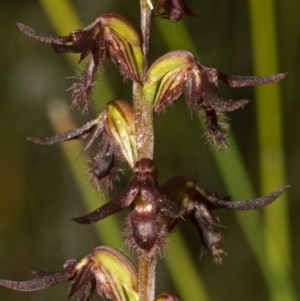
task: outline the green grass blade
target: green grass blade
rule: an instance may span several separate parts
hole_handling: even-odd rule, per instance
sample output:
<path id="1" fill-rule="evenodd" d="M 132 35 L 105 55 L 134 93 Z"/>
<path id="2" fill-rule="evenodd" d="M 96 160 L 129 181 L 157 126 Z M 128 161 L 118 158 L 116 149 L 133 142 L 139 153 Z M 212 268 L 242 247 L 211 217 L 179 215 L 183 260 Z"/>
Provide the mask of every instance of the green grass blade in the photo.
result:
<path id="1" fill-rule="evenodd" d="M 272 296 L 276 296 L 282 300 L 298 300 L 297 294 L 293 285 L 289 271 L 289 270 L 281 266 L 282 259 L 275 242 L 274 238 L 264 224 L 258 211 L 251 211 L 249 212 L 237 212 L 236 214 L 239 222 L 258 262 Z M 248 176 L 243 166 L 244 165 L 240 154 L 237 147 L 232 147 L 228 153 L 219 152 L 214 149 L 214 155 L 221 173 L 229 192 L 234 199 L 244 199 L 245 195 L 250 196 L 254 195 Z M 270 261 L 267 260 L 264 248 L 264 243 L 267 236 L 268 238 L 268 243 L 273 252 L 272 256 L 276 261 L 276 265 L 271 265 Z M 280 203 L 284 201 L 281 196 L 275 203 Z M 231 138 L 230 143 L 236 145 L 234 141 Z M 236 179 L 239 179 L 237 185 Z"/>
<path id="2" fill-rule="evenodd" d="M 178 293 L 181 300 L 187 300 L 185 301 L 194 300 L 209 301 L 211 299 L 208 294 L 203 281 L 202 281 L 198 266 L 194 264 L 193 260 L 192 260 L 187 247 L 181 235 L 177 232 L 171 235 L 171 240 L 174 247 L 169 250 L 166 255 L 166 263 L 171 274 L 173 279 L 174 283 L 176 283 L 176 294 Z"/>
<path id="3" fill-rule="evenodd" d="M 275 84 L 257 87 L 255 88 L 257 101 L 256 106 L 258 131 L 260 166 L 260 175 L 261 189 L 263 193 L 286 184 L 284 156 L 283 153 L 283 141 L 280 90 L 280 84 Z M 256 0 L 249 1 L 252 40 L 253 58 L 255 73 L 260 75 L 270 73 L 274 74 L 279 72 L 279 68 L 278 49 L 275 25 L 274 4 L 272 0 L 268 0 L 263 2 Z M 268 231 L 265 236 L 265 247 L 266 257 L 273 272 L 277 277 L 277 281 L 279 284 L 283 273 L 288 275 L 291 271 L 291 259 L 289 225 L 288 206 L 286 194 L 281 197 L 281 202 L 277 202 L 272 206 L 268 207 L 264 212 L 266 224 L 266 228 Z M 288 288 L 282 285 L 278 286 L 276 284 L 274 293 L 272 295 L 272 300 L 294 300 Z M 280 254 L 280 259 L 273 253 L 276 251 Z M 272 240 L 273 244 L 269 241 Z"/>

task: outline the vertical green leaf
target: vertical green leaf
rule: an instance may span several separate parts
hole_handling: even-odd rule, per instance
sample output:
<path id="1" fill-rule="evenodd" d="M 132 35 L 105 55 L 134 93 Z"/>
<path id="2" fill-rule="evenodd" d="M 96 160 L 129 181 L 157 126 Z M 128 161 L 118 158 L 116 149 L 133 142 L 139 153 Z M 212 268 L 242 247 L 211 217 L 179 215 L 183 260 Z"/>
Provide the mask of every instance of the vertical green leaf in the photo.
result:
<path id="1" fill-rule="evenodd" d="M 260 180 L 262 193 L 272 190 L 285 184 L 286 182 L 283 143 L 283 136 L 281 106 L 280 84 L 275 84 L 256 87 L 256 106 L 259 148 L 260 170 Z M 288 277 L 291 271 L 291 259 L 289 227 L 288 204 L 287 196 L 285 193 L 278 202 L 271 206 L 266 208 L 264 212 L 265 220 L 265 235 L 264 239 L 266 256 L 274 282 L 272 296 L 272 300 L 296 300 L 290 288 Z M 274 74 L 279 72 L 278 44 L 277 42 L 274 3 L 272 0 L 267 0 L 263 2 L 256 0 L 249 1 L 252 42 L 254 69 L 256 74 Z M 277 251 L 279 258 L 275 254 Z"/>

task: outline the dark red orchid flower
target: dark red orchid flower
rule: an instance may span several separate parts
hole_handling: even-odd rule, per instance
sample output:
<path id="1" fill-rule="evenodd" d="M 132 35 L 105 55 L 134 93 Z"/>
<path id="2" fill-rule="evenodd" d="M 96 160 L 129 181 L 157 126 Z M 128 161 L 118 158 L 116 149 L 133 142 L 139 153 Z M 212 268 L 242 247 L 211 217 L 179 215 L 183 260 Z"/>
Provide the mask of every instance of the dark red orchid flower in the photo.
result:
<path id="1" fill-rule="evenodd" d="M 133 300 L 137 300 L 137 272 L 135 268 L 128 258 L 120 252 L 110 247 L 102 246 L 94 249 L 91 254 L 78 261 L 73 259 L 67 261 L 64 265 L 62 271 L 56 272 L 47 272 L 32 268 L 32 272 L 37 278 L 26 281 L 13 281 L 0 279 L 0 285 L 4 286 L 11 289 L 19 291 L 34 291 L 44 289 L 55 284 L 67 281 L 73 281 L 67 296 L 70 300 L 75 294 L 79 294 L 78 301 L 89 301 L 95 291 L 103 298 L 111 299 L 117 301 L 124 301 L 128 300 L 128 296 L 134 296 Z"/>
<path id="2" fill-rule="evenodd" d="M 142 53 L 140 46 L 140 39 L 136 30 L 130 22 L 122 16 L 111 13 L 107 13 L 99 16 L 94 22 L 84 29 L 72 31 L 68 36 L 56 36 L 39 33 L 24 24 L 17 23 L 18 28 L 24 33 L 40 41 L 51 44 L 56 53 L 80 53 L 80 62 L 90 54 L 90 60 L 83 72 L 78 76 L 80 80 L 78 83 L 74 83 L 71 87 L 73 94 L 73 100 L 72 107 L 76 106 L 80 104 L 84 104 L 84 110 L 88 110 L 88 104 L 91 97 L 92 90 L 95 80 L 96 71 L 99 70 L 105 58 L 107 57 L 120 67 L 120 70 L 123 75 L 141 84 L 139 71 L 143 69 L 140 65 Z"/>
<path id="3" fill-rule="evenodd" d="M 91 224 L 103 219 L 128 207 L 131 206 L 130 221 L 130 227 L 134 241 L 138 247 L 144 250 L 151 250 L 155 245 L 160 236 L 159 229 L 157 228 L 158 220 L 162 216 L 166 216 L 174 218 L 180 218 L 185 210 L 177 205 L 160 192 L 158 185 L 155 179 L 155 173 L 156 169 L 153 161 L 145 158 L 137 162 L 134 169 L 134 173 L 127 187 L 114 199 L 105 204 L 91 213 L 85 216 L 73 218 L 74 221 L 84 224 Z"/>
<path id="4" fill-rule="evenodd" d="M 89 139 L 80 154 L 81 155 L 90 149 L 93 144 L 93 150 L 87 164 L 91 182 L 97 190 L 106 195 L 108 189 L 113 189 L 113 180 L 118 180 L 118 173 L 123 171 L 117 166 L 117 162 L 125 160 L 117 146 L 111 137 L 107 132 L 106 123 L 106 118 L 105 114 L 100 114 L 97 118 L 89 122 L 78 128 L 49 137 L 40 138 L 32 137 L 27 139 L 35 143 L 48 146 L 76 139 Z"/>
<path id="5" fill-rule="evenodd" d="M 234 88 L 253 86 L 277 82 L 283 79 L 288 73 L 284 73 L 267 76 L 238 76 L 225 74 L 216 69 L 206 67 L 201 63 L 189 52 L 182 50 L 176 50 L 168 53 L 156 60 L 149 69 L 146 83 L 144 87 L 145 94 L 154 95 L 154 110 L 156 114 L 165 111 L 167 107 L 173 103 L 180 95 L 185 94 L 189 108 L 192 114 L 197 109 L 201 109 L 203 113 L 207 129 L 207 135 L 210 141 L 219 146 L 227 146 L 226 140 L 228 125 L 221 121 L 219 117 L 224 113 L 236 110 L 245 106 L 249 101 L 245 99 L 238 100 L 226 99 L 218 94 L 218 87 L 219 81 L 223 81 L 227 86 Z"/>
<path id="6" fill-rule="evenodd" d="M 270 204 L 284 192 L 289 186 L 283 187 L 263 197 L 242 201 L 231 202 L 230 198 L 220 198 L 216 192 L 212 190 L 204 190 L 197 186 L 194 180 L 185 176 L 177 176 L 164 183 L 160 188 L 162 192 L 180 206 L 186 209 L 186 211 L 182 218 L 169 219 L 167 228 L 169 232 L 171 231 L 181 222 L 190 220 L 196 227 L 201 241 L 205 249 L 209 251 L 213 256 L 216 263 L 219 264 L 222 262 L 222 255 L 226 254 L 220 247 L 222 241 L 222 236 L 214 231 L 213 226 L 224 227 L 212 211 L 219 208 L 238 211 L 260 209 Z"/>
<path id="7" fill-rule="evenodd" d="M 120 99 L 115 99 L 107 104 L 106 109 L 99 114 L 98 117 L 78 128 L 67 131 L 51 137 L 39 138 L 29 138 L 27 139 L 39 144 L 47 146 L 75 139 L 89 139 L 80 154 L 81 155 L 91 148 L 92 150 L 91 155 L 88 161 L 88 169 L 91 181 L 98 190 L 105 194 L 108 189 L 112 189 L 114 180 L 118 179 L 118 174 L 123 170 L 117 165 L 121 161 L 127 161 L 132 169 L 136 160 L 136 152 L 134 134 L 134 129 L 133 110 L 132 106 L 125 101 Z"/>

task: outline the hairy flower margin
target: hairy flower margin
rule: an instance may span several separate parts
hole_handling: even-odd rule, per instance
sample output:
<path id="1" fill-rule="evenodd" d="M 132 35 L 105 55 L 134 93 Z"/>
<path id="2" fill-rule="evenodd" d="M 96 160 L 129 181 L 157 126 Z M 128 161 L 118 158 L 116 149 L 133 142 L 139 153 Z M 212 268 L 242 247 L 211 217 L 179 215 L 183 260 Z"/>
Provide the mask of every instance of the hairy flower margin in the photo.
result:
<path id="1" fill-rule="evenodd" d="M 225 253 L 221 248 L 222 238 L 220 234 L 215 232 L 214 227 L 224 227 L 213 211 L 217 209 L 240 210 L 252 210 L 262 208 L 274 201 L 288 186 L 283 187 L 263 197 L 242 201 L 233 202 L 228 198 L 220 198 L 214 190 L 206 190 L 199 187 L 193 179 L 187 176 L 177 176 L 160 185 L 157 180 L 157 167 L 151 158 L 138 158 L 136 138 L 143 133 L 135 133 L 136 114 L 135 108 L 121 98 L 108 102 L 105 110 L 99 114 L 97 118 L 76 129 L 47 138 L 28 138 L 33 142 L 45 145 L 50 145 L 74 139 L 88 139 L 80 155 L 92 149 L 88 163 L 91 181 L 99 191 L 106 193 L 108 189 L 112 189 L 114 180 L 119 178 L 121 171 L 118 162 L 126 161 L 133 172 L 128 184 L 118 196 L 89 214 L 72 219 L 78 223 L 91 224 L 127 208 L 129 212 L 124 232 L 126 239 L 125 243 L 138 259 L 151 260 L 164 253 L 167 236 L 179 225 L 184 222 L 190 222 L 195 226 L 204 249 L 211 253 L 216 263 L 220 264 Z M 97 72 L 106 57 L 119 67 L 121 74 L 134 82 L 144 100 L 153 106 L 153 110 L 149 114 L 164 112 L 182 93 L 186 96 L 187 104 L 191 114 L 197 109 L 202 110 L 207 129 L 207 135 L 210 141 L 218 146 L 227 146 L 226 138 L 228 126 L 218 119 L 222 114 L 244 107 L 248 100 L 228 100 L 219 95 L 217 91 L 219 81 L 223 81 L 229 87 L 244 87 L 277 82 L 285 77 L 286 73 L 260 77 L 227 75 L 216 69 L 207 67 L 197 60 L 192 53 L 182 50 L 171 51 L 158 59 L 144 72 L 144 66 L 148 66 L 143 51 L 143 41 L 139 33 L 129 21 L 118 14 L 108 13 L 99 16 L 94 22 L 84 29 L 72 31 L 68 36 L 55 36 L 42 34 L 21 23 L 16 24 L 22 32 L 40 41 L 51 44 L 56 53 L 80 53 L 80 61 L 89 56 L 89 62 L 79 78 L 79 82 L 72 84 L 73 98 L 72 107 L 82 105 L 85 113 L 88 109 Z M 42 289 L 63 281 L 73 281 L 67 297 L 71 298 L 81 290 L 79 301 L 88 301 L 95 290 L 102 297 L 120 301 L 140 301 L 140 281 L 137 270 L 126 256 L 110 247 L 103 246 L 94 249 L 92 253 L 81 260 L 67 260 L 61 272 L 49 273 L 33 268 L 36 279 L 20 282 L 0 279 L 0 284 L 9 288 L 22 291 L 32 291 Z M 177 21 L 185 15 L 195 16 L 183 0 L 153 0 L 153 14 L 162 17 Z M 164 292 L 148 301 L 178 301 L 179 297 L 171 292 Z"/>
<path id="2" fill-rule="evenodd" d="M 90 54 L 91 57 L 83 73 L 78 76 L 80 80 L 78 83 L 74 83 L 70 88 L 73 92 L 73 100 L 72 107 L 83 104 L 84 108 L 83 110 L 87 111 L 89 102 L 91 98 L 92 91 L 95 80 L 96 71 L 100 68 L 105 58 L 109 58 L 112 62 L 119 66 L 121 74 L 141 84 L 141 70 L 143 70 L 143 56 L 141 48 L 141 43 L 139 35 L 131 23 L 126 19 L 118 14 L 108 13 L 99 16 L 94 22 L 84 29 L 72 31 L 68 36 L 60 36 L 46 35 L 35 31 L 29 27 L 21 23 L 17 23 L 18 28 L 24 33 L 40 41 L 51 44 L 56 53 L 80 53 L 80 62 Z"/>
<path id="3" fill-rule="evenodd" d="M 72 219 L 81 223 L 93 223 L 119 211 L 134 203 L 129 216 L 131 222 L 125 231 L 130 231 L 132 236 L 125 244 L 137 254 L 143 250 L 161 254 L 166 235 L 172 231 L 179 223 L 189 220 L 195 225 L 204 248 L 212 254 L 217 265 L 222 262 L 222 255 L 226 254 L 220 247 L 222 239 L 220 234 L 215 233 L 212 226 L 224 227 L 218 218 L 213 215 L 212 210 L 222 208 L 232 210 L 252 210 L 265 207 L 279 197 L 288 186 L 283 187 L 264 197 L 243 201 L 231 202 L 229 198 L 221 199 L 215 191 L 209 190 L 204 190 L 197 186 L 194 180 L 185 176 L 179 176 L 171 179 L 162 185 L 159 189 L 153 175 L 155 167 L 149 159 L 142 159 L 142 162 L 137 162 L 134 174 L 128 186 L 119 196 L 88 215 Z M 79 261 L 73 259 L 66 261 L 61 272 L 45 272 L 38 269 L 32 269 L 33 274 L 38 277 L 32 280 L 24 281 L 13 281 L 0 279 L 0 285 L 19 291 L 34 291 L 43 289 L 55 284 L 66 281 L 73 281 L 67 296 L 69 300 L 82 289 L 79 301 L 89 301 L 95 289 L 101 297 L 119 301 L 138 301 L 137 284 L 137 271 L 128 258 L 116 250 L 107 246 L 97 247 L 90 255 Z M 172 293 L 166 292 L 156 297 L 153 301 L 179 301 L 178 296 Z M 162 216 L 169 217 L 162 220 Z"/>
<path id="4" fill-rule="evenodd" d="M 215 191 L 209 190 L 204 190 L 197 186 L 194 180 L 186 176 L 176 176 L 160 186 L 157 182 L 157 169 L 153 161 L 145 158 L 137 161 L 137 154 L 133 118 L 133 109 L 126 101 L 118 99 L 108 103 L 106 109 L 95 119 L 78 128 L 48 138 L 28 138 L 33 142 L 45 145 L 51 145 L 73 139 L 82 139 L 89 138 L 81 153 L 86 152 L 94 143 L 96 147 L 89 163 L 91 176 L 97 188 L 104 193 L 101 188 L 111 188 L 116 168 L 116 160 L 127 162 L 133 173 L 128 185 L 117 197 L 91 213 L 84 216 L 73 218 L 76 222 L 84 224 L 92 224 L 120 211 L 130 207 L 130 214 L 126 222 L 127 226 L 125 230 L 126 244 L 134 253 L 138 254 L 145 250 L 161 254 L 165 248 L 164 239 L 177 225 L 184 221 L 190 221 L 195 225 L 204 248 L 212 254 L 216 263 L 221 263 L 221 255 L 226 253 L 220 248 L 222 240 L 220 235 L 214 232 L 213 226 L 222 227 L 218 219 L 213 215 L 212 210 L 221 208 L 232 210 L 252 210 L 262 208 L 274 201 L 288 186 L 283 187 L 264 197 L 244 201 L 232 202 L 227 199 L 220 199 Z"/>
<path id="5" fill-rule="evenodd" d="M 268 76 L 238 76 L 225 74 L 216 69 L 206 67 L 201 63 L 189 52 L 182 50 L 175 50 L 167 53 L 154 62 L 148 70 L 147 77 L 143 90 L 148 100 L 154 102 L 154 113 L 160 113 L 165 111 L 166 107 L 172 104 L 180 95 L 185 94 L 187 100 L 187 104 L 191 114 L 197 109 L 202 110 L 207 130 L 206 134 L 210 142 L 218 146 L 227 146 L 226 136 L 227 136 L 228 125 L 218 119 L 223 113 L 233 111 L 244 107 L 249 101 L 244 99 L 235 101 L 226 99 L 221 96 L 217 93 L 218 84 L 220 80 L 230 87 L 235 88 L 253 86 L 277 82 L 283 79 L 288 73 L 284 73 Z"/>
<path id="6" fill-rule="evenodd" d="M 130 212 L 125 233 L 127 238 L 126 245 L 136 254 L 141 254 L 146 250 L 155 256 L 164 252 L 166 236 L 177 226 L 183 222 L 191 221 L 195 226 L 204 249 L 211 253 L 217 265 L 222 263 L 222 255 L 226 254 L 221 248 L 222 238 L 220 234 L 214 232 L 213 226 L 224 227 L 212 211 L 221 208 L 231 210 L 253 210 L 262 208 L 268 205 L 281 195 L 289 186 L 283 187 L 263 197 L 249 200 L 233 202 L 228 197 L 224 199 L 220 198 L 214 190 L 205 190 L 199 187 L 192 178 L 184 176 L 178 176 L 171 179 L 159 187 L 156 181 L 156 167 L 150 159 L 142 159 L 136 163 L 133 175 L 127 187 L 114 199 L 87 215 L 72 220 L 84 224 L 91 224 L 103 219 L 130 206 Z M 137 286 L 137 275 L 135 267 L 121 252 L 109 247 L 103 246 L 97 248 L 89 255 L 79 261 L 70 259 L 66 262 L 62 271 L 53 273 L 46 272 L 36 269 L 31 270 L 37 278 L 29 281 L 13 281 L 0 279 L 0 285 L 19 291 L 32 291 L 39 290 L 64 281 L 74 281 L 68 293 L 68 298 L 72 298 L 81 289 L 80 301 L 88 301 L 95 290 L 103 297 L 118 301 L 138 301 Z M 155 300 L 179 301 L 179 297 L 171 293 L 162 293 Z"/>
<path id="7" fill-rule="evenodd" d="M 144 56 L 141 49 L 141 40 L 138 32 L 128 20 L 117 14 L 108 13 L 101 15 L 91 24 L 83 30 L 75 30 L 67 36 L 55 36 L 42 34 L 21 23 L 17 23 L 18 28 L 24 33 L 42 42 L 51 43 L 56 53 L 80 53 L 80 62 L 90 54 L 90 59 L 85 70 L 79 76 L 79 82 L 73 84 L 70 88 L 73 92 L 73 102 L 71 107 L 83 104 L 83 111 L 87 111 L 91 96 L 96 74 L 106 57 L 110 58 L 119 67 L 122 74 L 142 87 L 146 100 L 154 104 L 154 113 L 161 113 L 181 95 L 185 94 L 188 106 L 191 113 L 198 109 L 202 110 L 207 130 L 206 135 L 209 141 L 219 147 L 227 147 L 227 134 L 229 126 L 219 119 L 223 113 L 233 111 L 243 107 L 250 101 L 240 100 L 236 101 L 225 99 L 217 93 L 218 83 L 221 79 L 227 86 L 234 88 L 253 86 L 277 82 L 283 79 L 288 73 L 284 73 L 268 76 L 238 76 L 225 74 L 216 69 L 207 67 L 201 63 L 189 52 L 182 50 L 172 51 L 162 56 L 152 64 L 147 73 L 145 82 L 142 81 L 143 60 Z M 189 11 L 184 1 L 176 0 L 170 1 L 157 1 L 158 7 L 173 7 L 176 12 L 180 7 L 187 15 Z"/>
<path id="8" fill-rule="evenodd" d="M 137 159 L 137 155 L 133 115 L 133 107 L 125 101 L 120 99 L 116 99 L 108 103 L 105 110 L 99 114 L 96 118 L 88 122 L 79 128 L 74 129 L 51 137 L 41 138 L 36 138 L 32 137 L 27 139 L 36 143 L 47 146 L 53 145 L 58 143 L 75 139 L 89 139 L 79 156 L 83 154 L 92 148 L 90 156 L 91 160 L 88 160 L 88 170 L 91 182 L 101 193 L 106 194 L 108 189 L 113 189 L 113 181 L 119 178 L 118 174 L 122 173 L 122 169 L 118 166 L 118 162 L 126 161 L 132 169 Z"/>
<path id="9" fill-rule="evenodd" d="M 139 301 L 138 292 L 138 279 L 137 270 L 128 258 L 120 252 L 110 247 L 104 246 L 94 248 L 93 252 L 80 260 L 71 259 L 67 260 L 63 266 L 63 270 L 56 272 L 46 272 L 32 267 L 32 273 L 36 278 L 25 281 L 13 281 L 0 279 L 0 285 L 14 290 L 26 292 L 41 290 L 53 285 L 63 282 L 68 281 L 72 282 L 66 298 L 70 299 L 77 295 L 77 301 L 89 301 L 95 291 L 104 299 L 109 299 L 119 301 Z M 179 301 L 178 296 L 170 292 L 163 292 L 156 297 L 153 301 Z"/>
<path id="10" fill-rule="evenodd" d="M 137 271 L 128 258 L 120 252 L 112 248 L 105 246 L 95 248 L 92 253 L 79 261 L 72 259 L 68 260 L 64 265 L 62 271 L 56 272 L 46 272 L 36 269 L 32 269 L 32 272 L 37 278 L 27 281 L 13 281 L 0 279 L 0 285 L 19 291 L 34 291 L 43 289 L 55 284 L 66 281 L 71 281 L 73 282 L 66 297 L 71 298 L 82 289 L 79 301 L 88 301 L 95 290 L 102 298 L 106 298 L 118 301 L 125 301 L 127 300 L 138 301 L 137 288 Z"/>

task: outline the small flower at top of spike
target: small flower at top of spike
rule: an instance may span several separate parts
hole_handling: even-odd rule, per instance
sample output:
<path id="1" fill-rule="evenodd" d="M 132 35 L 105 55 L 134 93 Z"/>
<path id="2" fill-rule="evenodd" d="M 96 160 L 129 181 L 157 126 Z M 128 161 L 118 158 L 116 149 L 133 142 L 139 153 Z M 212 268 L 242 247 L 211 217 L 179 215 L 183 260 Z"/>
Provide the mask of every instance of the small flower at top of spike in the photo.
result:
<path id="1" fill-rule="evenodd" d="M 156 15 L 160 17 L 167 18 L 174 21 L 177 21 L 181 19 L 183 15 L 190 16 L 196 16 L 196 14 L 191 11 L 188 7 L 184 0 L 157 0 L 156 2 L 155 11 Z"/>

